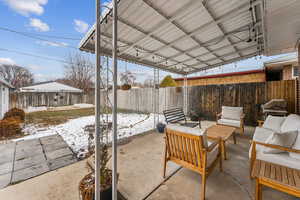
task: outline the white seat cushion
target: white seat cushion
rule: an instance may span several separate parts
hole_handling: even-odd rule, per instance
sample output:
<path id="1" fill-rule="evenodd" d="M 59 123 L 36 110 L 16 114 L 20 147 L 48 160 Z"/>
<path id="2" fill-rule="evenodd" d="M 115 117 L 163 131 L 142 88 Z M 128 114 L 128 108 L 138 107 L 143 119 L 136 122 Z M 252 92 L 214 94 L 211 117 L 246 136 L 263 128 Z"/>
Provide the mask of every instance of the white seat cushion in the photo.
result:
<path id="1" fill-rule="evenodd" d="M 173 124 L 169 124 L 165 127 L 168 129 L 181 132 L 184 133 L 198 136 L 202 136 L 203 140 L 203 145 L 206 147 L 208 147 L 208 144 L 206 132 L 204 130 L 197 128 L 193 128 L 177 125 Z"/>
<path id="2" fill-rule="evenodd" d="M 293 146 L 291 147 L 294 149 L 300 150 L 300 130 L 298 130 L 298 135 Z M 300 162 L 300 153 L 294 153 L 290 152 L 289 155 L 291 157 L 299 160 Z"/>
<path id="3" fill-rule="evenodd" d="M 240 127 L 241 123 L 240 120 L 236 120 L 228 119 L 220 118 L 222 119 L 219 119 L 217 123 L 219 124 L 231 126 L 238 127 Z"/>
<path id="4" fill-rule="evenodd" d="M 263 128 L 270 129 L 276 132 L 281 132 L 281 126 L 285 120 L 286 119 L 285 117 L 281 117 L 269 115 L 265 121 L 263 125 Z"/>
<path id="5" fill-rule="evenodd" d="M 210 152 L 208 152 L 207 159 L 207 167 L 211 166 L 211 165 L 218 155 L 219 149 L 218 151 L 219 147 L 217 144 L 216 147 Z M 209 141 L 208 142 L 208 146 L 212 145 L 213 143 Z"/>
<path id="6" fill-rule="evenodd" d="M 297 137 L 298 133 L 298 131 L 289 131 L 291 132 L 281 133 L 274 133 L 269 136 L 265 143 L 268 144 L 270 144 L 277 145 L 285 147 L 290 148 L 292 147 Z M 286 152 L 278 149 L 266 147 L 264 146 L 263 148 L 263 152 L 266 153 L 281 153 Z"/>
<path id="7" fill-rule="evenodd" d="M 282 124 L 281 128 L 281 132 L 285 132 L 294 131 L 300 129 L 300 116 L 295 114 L 290 114 L 284 121 Z"/>
<path id="8" fill-rule="evenodd" d="M 288 153 L 270 154 L 266 154 L 262 152 L 257 152 L 257 159 L 272 163 L 288 167 L 300 170 L 300 161 L 297 159 L 293 159 L 295 158 L 290 157 Z"/>
<path id="9" fill-rule="evenodd" d="M 225 119 L 239 120 L 239 122 L 243 113 L 243 107 L 236 107 L 222 106 L 222 118 Z"/>
<path id="10" fill-rule="evenodd" d="M 265 143 L 265 142 L 268 138 L 268 137 L 274 133 L 275 132 L 269 129 L 266 129 L 262 127 L 256 127 L 253 138 L 253 142 L 254 141 Z M 260 150 L 264 147 L 260 145 L 256 145 L 256 151 L 262 151 Z M 252 145 L 251 146 L 249 152 L 249 158 L 251 157 Z"/>

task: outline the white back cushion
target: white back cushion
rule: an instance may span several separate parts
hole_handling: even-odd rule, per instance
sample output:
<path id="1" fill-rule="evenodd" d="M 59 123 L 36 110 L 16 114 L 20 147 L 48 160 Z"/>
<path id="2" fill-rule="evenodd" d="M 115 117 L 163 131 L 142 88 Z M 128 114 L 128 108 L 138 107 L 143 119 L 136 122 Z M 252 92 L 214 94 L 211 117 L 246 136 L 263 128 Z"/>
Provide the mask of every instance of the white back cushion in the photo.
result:
<path id="1" fill-rule="evenodd" d="M 284 121 L 282 124 L 281 128 L 281 132 L 285 132 L 294 131 L 300 129 L 300 116 L 295 114 L 290 114 Z"/>
<path id="2" fill-rule="evenodd" d="M 274 133 L 268 137 L 268 138 L 265 143 L 270 144 L 278 145 L 281 146 L 285 147 L 290 148 L 292 147 L 295 141 L 298 134 L 298 131 L 289 131 L 291 132 L 279 133 Z M 263 149 L 263 153 L 281 153 L 286 152 L 278 149 L 266 147 L 264 145 Z"/>
<path id="3" fill-rule="evenodd" d="M 243 107 L 236 107 L 222 106 L 222 118 L 227 119 L 240 120 L 241 116 L 243 113 Z"/>
<path id="4" fill-rule="evenodd" d="M 177 125 L 173 124 L 169 124 L 165 127 L 168 129 L 181 132 L 184 133 L 198 136 L 202 136 L 203 140 L 203 145 L 206 147 L 208 147 L 208 145 L 206 131 L 203 130 L 198 128 L 193 128 Z"/>
<path id="5" fill-rule="evenodd" d="M 293 146 L 291 147 L 294 149 L 300 150 L 300 130 L 298 130 L 298 135 L 295 141 Z M 289 156 L 296 159 L 299 159 L 299 163 L 300 161 L 300 153 L 295 153 L 289 152 Z M 299 164 L 300 166 L 300 163 Z"/>
<path id="6" fill-rule="evenodd" d="M 277 132 L 281 132 L 281 127 L 283 123 L 286 118 L 285 117 L 281 117 L 269 115 L 265 121 L 263 125 L 263 128 L 269 129 L 274 131 Z"/>

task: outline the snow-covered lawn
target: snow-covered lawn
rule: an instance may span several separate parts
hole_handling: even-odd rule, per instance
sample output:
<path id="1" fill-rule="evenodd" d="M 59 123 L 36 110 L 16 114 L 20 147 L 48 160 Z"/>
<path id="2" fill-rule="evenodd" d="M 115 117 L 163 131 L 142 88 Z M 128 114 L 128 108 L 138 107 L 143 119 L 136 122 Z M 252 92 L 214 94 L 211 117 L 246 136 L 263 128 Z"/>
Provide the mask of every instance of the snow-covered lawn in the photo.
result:
<path id="1" fill-rule="evenodd" d="M 88 133 L 83 130 L 88 125 L 93 125 L 95 121 L 94 116 L 87 116 L 69 120 L 63 124 L 52 126 L 40 128 L 33 124 L 26 125 L 23 131 L 28 135 L 24 137 L 16 140 L 24 140 L 42 137 L 54 134 L 60 134 L 66 142 L 78 156 L 81 156 L 87 152 L 88 144 Z M 150 130 L 154 128 L 154 114 L 146 114 L 124 113 L 118 113 L 118 139 L 124 138 L 143 133 Z M 111 141 L 112 132 L 110 131 L 108 134 L 108 141 Z M 164 117 L 160 114 L 160 121 L 164 121 Z M 112 115 L 108 115 L 108 120 L 111 121 Z M 106 120 L 106 116 L 104 115 L 101 120 Z"/>

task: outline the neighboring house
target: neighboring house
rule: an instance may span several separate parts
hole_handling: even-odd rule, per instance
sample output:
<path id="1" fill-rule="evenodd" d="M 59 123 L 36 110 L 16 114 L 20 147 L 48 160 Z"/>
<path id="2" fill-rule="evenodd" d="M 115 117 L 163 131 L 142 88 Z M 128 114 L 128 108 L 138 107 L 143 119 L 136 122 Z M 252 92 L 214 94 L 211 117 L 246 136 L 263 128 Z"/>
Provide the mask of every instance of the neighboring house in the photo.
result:
<path id="1" fill-rule="evenodd" d="M 13 104 L 16 104 L 16 107 L 24 108 L 28 108 L 30 106 L 34 107 L 43 106 L 59 106 L 72 105 L 78 103 L 82 103 L 83 95 L 83 90 L 76 88 L 58 82 L 52 81 L 48 82 L 44 82 L 33 84 L 33 85 L 20 88 L 18 92 L 16 92 Z"/>
<path id="2" fill-rule="evenodd" d="M 297 55 L 289 55 L 287 56 L 280 57 L 264 63 L 264 65 L 266 72 L 266 77 L 267 81 L 289 80 L 297 79 L 296 78 L 300 76 L 299 75 L 298 64 L 298 60 Z"/>
<path id="3" fill-rule="evenodd" d="M 0 77 L 0 119 L 2 119 L 3 118 L 5 113 L 9 110 L 9 93 L 10 89 L 13 89 L 14 87 L 6 81 Z"/>
<path id="4" fill-rule="evenodd" d="M 247 83 L 260 82 L 265 82 L 266 80 L 265 71 L 263 70 L 253 70 L 249 71 L 245 71 L 239 72 L 227 73 L 212 75 L 202 76 L 192 77 L 188 77 L 187 80 L 188 86 L 207 85 L 229 84 Z M 184 79 L 182 78 L 177 78 L 173 79 L 175 80 L 178 86 L 183 86 Z"/>

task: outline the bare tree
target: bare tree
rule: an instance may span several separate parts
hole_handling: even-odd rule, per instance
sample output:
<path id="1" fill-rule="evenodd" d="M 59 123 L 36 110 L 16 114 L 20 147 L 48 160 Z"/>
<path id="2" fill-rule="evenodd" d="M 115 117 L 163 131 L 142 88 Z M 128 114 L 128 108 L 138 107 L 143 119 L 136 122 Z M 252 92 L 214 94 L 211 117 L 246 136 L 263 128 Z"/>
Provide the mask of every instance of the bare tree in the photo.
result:
<path id="1" fill-rule="evenodd" d="M 1 66 L 0 64 L 0 76 L 10 83 L 16 88 L 18 88 L 32 84 L 34 80 L 33 75 L 28 69 L 15 65 L 6 64 L 2 64 Z"/>
<path id="2" fill-rule="evenodd" d="M 153 78 L 151 78 L 147 77 L 149 78 L 145 79 L 143 86 L 146 88 L 150 88 L 153 87 L 154 82 Z"/>
<path id="3" fill-rule="evenodd" d="M 92 61 L 86 57 L 79 53 L 74 53 L 76 54 L 70 54 L 68 58 L 67 59 L 68 64 L 65 65 L 65 77 L 63 78 L 64 82 L 72 86 L 83 90 L 86 92 L 90 89 L 89 88 L 93 87 L 94 75 L 94 65 Z"/>
<path id="4" fill-rule="evenodd" d="M 130 71 L 126 71 L 120 74 L 120 80 L 122 84 L 127 84 L 131 85 L 134 84 L 134 83 L 136 79 L 135 75 L 131 72 Z"/>

